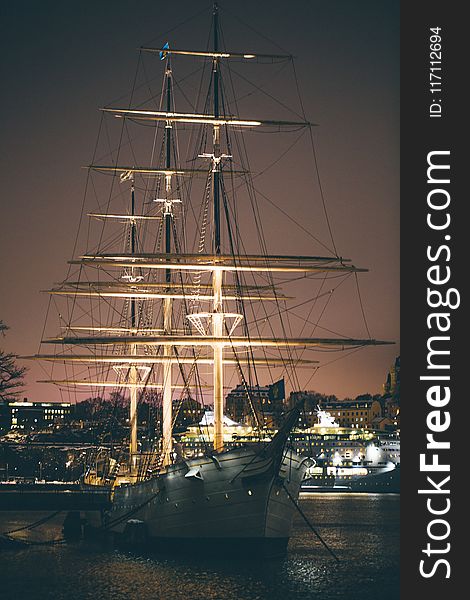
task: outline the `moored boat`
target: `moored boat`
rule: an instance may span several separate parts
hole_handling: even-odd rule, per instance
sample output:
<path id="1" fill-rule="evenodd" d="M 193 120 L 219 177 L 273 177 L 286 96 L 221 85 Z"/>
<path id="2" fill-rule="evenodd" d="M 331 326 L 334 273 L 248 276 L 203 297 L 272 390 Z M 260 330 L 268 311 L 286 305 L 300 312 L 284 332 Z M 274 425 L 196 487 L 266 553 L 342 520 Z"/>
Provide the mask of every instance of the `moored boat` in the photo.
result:
<path id="1" fill-rule="evenodd" d="M 141 48 L 141 53 L 154 56 L 163 68 L 163 84 L 156 108 L 154 97 L 127 107 L 104 107 L 103 114 L 122 126 L 117 147 L 109 153 L 116 161 L 89 165 L 89 175 L 112 179 L 106 199 L 87 215 L 97 224 L 97 243 L 90 241 L 85 252 L 71 261 L 67 279 L 49 292 L 56 299 L 71 300 L 59 315 L 62 331 L 41 341 L 54 352 L 44 351 L 35 356 L 58 367 L 46 382 L 67 389 L 121 393 L 129 396 L 129 446 L 110 450 L 97 446 L 81 485 L 110 489 L 112 502 L 110 510 L 86 514 L 87 530 L 147 542 L 155 548 L 190 548 L 285 551 L 301 486 L 312 460 L 287 444 L 302 407 L 302 401 L 286 414 L 279 430 L 269 439 L 263 434 L 251 389 L 260 369 L 282 369 L 295 386 L 297 368 L 312 368 L 318 361 L 302 357 L 305 351 L 354 348 L 388 343 L 369 338 L 305 336 L 303 326 L 295 336 L 282 320 L 288 298 L 280 292 L 278 277 L 287 285 L 300 279 L 338 277 L 365 271 L 333 252 L 326 255 L 268 254 L 257 207 L 252 210 L 259 237 L 259 251 L 251 251 L 252 240 L 242 236 L 234 181 L 238 178 L 253 206 L 253 178 L 245 162 L 244 133 L 265 128 L 275 134 L 312 128 L 312 123 L 301 117 L 294 120 L 245 118 L 227 98 L 231 74 L 225 65 L 232 61 L 270 64 L 293 61 L 291 55 L 233 52 L 222 48 L 218 4 L 213 5 L 211 49 L 199 50 L 175 49 L 167 43 L 155 48 Z M 197 398 L 213 407 L 213 435 L 195 456 L 186 457 L 174 439 L 175 418 L 184 399 Z M 255 439 L 248 445 L 227 445 L 224 436 L 224 393 L 227 369 L 244 385 L 255 422 Z M 177 89 L 173 60 L 201 60 L 208 80 L 206 99 L 200 110 L 178 110 L 175 101 Z M 144 450 L 137 428 L 139 399 L 152 396 L 158 403 L 160 435 Z M 135 125 L 151 133 L 150 158 L 138 164 L 130 136 L 123 142 L 124 131 Z M 190 169 L 179 155 L 181 131 L 195 130 Z M 197 178 L 203 180 L 197 207 L 194 198 Z M 258 321 L 270 322 L 261 331 Z M 127 162 L 121 159 L 131 146 Z"/>

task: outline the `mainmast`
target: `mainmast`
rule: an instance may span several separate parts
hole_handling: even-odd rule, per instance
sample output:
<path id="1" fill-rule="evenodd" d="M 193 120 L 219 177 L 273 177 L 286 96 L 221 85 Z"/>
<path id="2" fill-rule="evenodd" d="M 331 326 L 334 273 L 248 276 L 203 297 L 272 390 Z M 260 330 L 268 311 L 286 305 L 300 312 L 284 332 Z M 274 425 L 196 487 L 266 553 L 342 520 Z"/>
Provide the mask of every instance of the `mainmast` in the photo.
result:
<path id="1" fill-rule="evenodd" d="M 131 471 L 136 469 L 137 452 L 138 450 L 137 431 L 137 407 L 139 380 L 138 368 L 136 364 L 131 364 L 129 371 L 130 395 L 130 465 Z M 137 328 L 136 305 L 136 298 L 131 298 L 130 302 L 131 330 L 134 336 Z M 131 237 L 130 241 L 131 245 L 131 255 L 135 254 L 136 248 L 136 224 L 135 220 L 131 220 L 130 225 L 130 229 Z M 135 194 L 134 177 L 132 174 L 131 183 L 131 216 L 135 216 Z M 137 356 L 137 348 L 136 344 L 131 344 L 131 356 Z"/>
<path id="2" fill-rule="evenodd" d="M 163 405 L 162 409 L 163 433 L 163 466 L 171 464 L 172 440 L 172 418 L 172 347 L 164 344 L 163 351 L 164 358 L 163 367 Z M 165 195 L 163 212 L 165 227 L 165 252 L 168 256 L 171 252 L 171 231 L 173 212 L 172 185 L 172 175 L 168 173 L 165 177 Z M 172 328 L 172 299 L 169 294 L 163 301 L 163 327 L 164 335 L 170 335 Z M 170 59 L 168 54 L 165 76 L 166 80 L 166 112 L 171 113 L 172 95 L 172 75 Z M 172 122 L 167 122 L 165 126 L 165 141 L 166 159 L 165 166 L 167 170 L 171 168 Z M 165 281 L 168 287 L 168 292 L 171 292 L 171 269 L 165 269 Z"/>
<path id="3" fill-rule="evenodd" d="M 214 356 L 213 379 L 214 393 L 214 438 L 213 443 L 215 451 L 223 451 L 223 343 L 217 343 L 213 345 Z M 213 165 L 212 171 L 213 175 L 213 251 L 216 256 L 221 255 L 220 222 L 220 162 L 222 157 L 220 153 L 220 124 L 213 124 L 213 153 L 212 157 Z M 223 281 L 223 271 L 219 269 L 214 269 L 212 277 L 213 292 L 214 296 L 212 322 L 212 336 L 219 339 L 223 337 L 223 325 L 224 321 L 222 289 Z M 214 48 L 213 69 L 213 101 L 214 118 L 219 119 L 219 59 L 217 55 L 219 47 L 218 34 L 218 5 L 214 2 L 213 19 L 213 44 Z"/>
<path id="4" fill-rule="evenodd" d="M 219 185 L 220 169 L 220 125 L 214 123 L 213 130 L 213 203 L 214 227 L 214 254 L 219 255 L 221 251 L 220 244 L 220 189 Z M 214 2 L 213 17 L 213 43 L 214 47 L 213 70 L 213 89 L 214 119 L 218 119 L 220 115 L 219 112 L 219 58 L 216 54 L 218 50 L 218 5 Z"/>

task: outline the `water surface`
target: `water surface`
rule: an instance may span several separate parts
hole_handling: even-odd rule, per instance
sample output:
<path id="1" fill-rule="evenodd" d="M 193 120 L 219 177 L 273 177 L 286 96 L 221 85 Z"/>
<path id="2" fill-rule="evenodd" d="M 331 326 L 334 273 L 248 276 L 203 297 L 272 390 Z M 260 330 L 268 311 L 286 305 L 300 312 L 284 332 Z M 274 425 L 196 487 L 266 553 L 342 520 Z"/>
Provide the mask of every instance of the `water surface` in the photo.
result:
<path id="1" fill-rule="evenodd" d="M 286 558 L 268 560 L 212 558 L 201 556 L 178 558 L 127 553 L 86 542 L 69 543 L 56 545 L 30 545 L 24 548 L 5 550 L 0 555 L 1 574 L 0 597 L 11 600 L 263 600 L 399 600 L 399 494 L 309 494 L 302 496 L 301 505 L 306 515 L 340 560 L 336 562 L 315 537 L 299 515 L 295 517 L 293 533 Z M 44 541 L 60 538 L 63 514 L 33 531 L 15 534 L 15 538 L 33 541 Z M 5 531 L 37 520 L 45 513 L 0 513 L 0 531 Z"/>

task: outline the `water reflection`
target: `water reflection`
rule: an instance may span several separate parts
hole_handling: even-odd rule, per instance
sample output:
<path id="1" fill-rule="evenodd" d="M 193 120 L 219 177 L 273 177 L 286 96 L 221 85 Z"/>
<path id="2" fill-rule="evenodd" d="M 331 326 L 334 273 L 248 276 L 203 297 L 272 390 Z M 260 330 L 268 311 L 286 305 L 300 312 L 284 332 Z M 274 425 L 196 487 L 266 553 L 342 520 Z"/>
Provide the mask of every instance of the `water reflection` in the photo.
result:
<path id="1" fill-rule="evenodd" d="M 114 549 L 82 542 L 55 546 L 32 546 L 2 553 L 2 590 L 5 598 L 73 600 L 91 599 L 98 600 L 262 600 L 357 600 L 399 600 L 399 495 L 315 494 L 302 498 L 302 506 L 309 519 L 340 559 L 339 564 L 331 557 L 300 518 L 295 518 L 293 535 L 286 558 L 268 560 L 213 558 L 204 556 L 177 558 L 119 552 Z M 37 540 L 59 538 L 61 521 L 54 521 L 39 529 L 17 536 Z M 33 520 L 30 515 L 2 513 L 2 532 L 7 521 L 11 528 Z"/>

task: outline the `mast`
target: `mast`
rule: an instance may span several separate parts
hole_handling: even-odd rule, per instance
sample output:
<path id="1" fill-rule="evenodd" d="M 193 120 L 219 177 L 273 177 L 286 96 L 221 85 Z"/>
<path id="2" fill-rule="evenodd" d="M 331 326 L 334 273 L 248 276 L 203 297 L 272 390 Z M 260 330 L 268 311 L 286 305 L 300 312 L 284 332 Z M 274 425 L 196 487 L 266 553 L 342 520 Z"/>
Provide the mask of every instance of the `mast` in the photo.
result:
<path id="1" fill-rule="evenodd" d="M 213 189 L 214 223 L 214 254 L 220 255 L 220 190 L 219 186 L 220 168 L 220 126 L 214 123 L 213 130 L 213 160 L 214 164 L 213 175 Z M 215 119 L 219 119 L 219 58 L 214 55 L 213 64 L 213 92 L 214 114 Z M 213 35 L 214 53 L 218 52 L 218 6 L 215 1 L 213 11 Z"/>
<path id="2" fill-rule="evenodd" d="M 137 407 L 138 385 L 138 370 L 136 364 L 131 364 L 129 371 L 130 395 L 130 463 L 131 471 L 135 470 L 136 464 L 138 446 L 137 441 Z M 131 322 L 131 329 L 135 336 L 137 322 L 136 321 L 136 299 L 132 297 L 130 302 Z M 136 246 L 136 222 L 131 219 L 131 254 L 135 254 Z M 131 184 L 131 216 L 135 215 L 135 193 L 134 178 L 132 175 Z M 137 356 L 137 344 L 131 344 L 131 355 Z"/>
<path id="3" fill-rule="evenodd" d="M 172 441 L 172 360 L 172 346 L 165 345 L 163 349 L 164 360 L 163 367 L 163 406 L 162 410 L 163 432 L 163 466 L 171 464 Z M 165 197 L 164 208 L 165 234 L 165 252 L 168 256 L 171 252 L 171 228 L 173 215 L 172 210 L 171 187 L 172 175 L 165 175 Z M 170 335 L 172 327 L 172 297 L 166 297 L 163 303 L 163 330 L 165 335 Z M 172 93 L 171 78 L 172 74 L 169 54 L 168 56 L 166 70 L 166 111 L 171 113 Z M 167 122 L 165 126 L 166 163 L 165 167 L 170 170 L 171 162 L 172 122 Z M 171 286 L 171 269 L 165 269 L 165 281 L 169 290 Z"/>
<path id="4" fill-rule="evenodd" d="M 215 451 L 223 451 L 223 343 L 217 343 L 213 345 L 214 355 L 213 383 L 214 389 L 214 438 L 213 443 Z M 220 173 L 220 127 L 217 123 L 213 125 L 213 217 L 214 227 L 213 238 L 214 246 L 213 250 L 215 255 L 221 255 L 220 224 L 220 185 L 219 181 Z M 214 269 L 212 277 L 214 300 L 213 299 L 212 336 L 220 339 L 223 335 L 223 325 L 224 321 L 222 288 L 223 280 L 223 271 L 219 269 Z M 219 57 L 215 55 L 213 61 L 213 91 L 214 115 L 215 119 L 219 119 Z M 213 39 L 214 53 L 218 53 L 218 6 L 215 1 L 213 11 Z"/>

